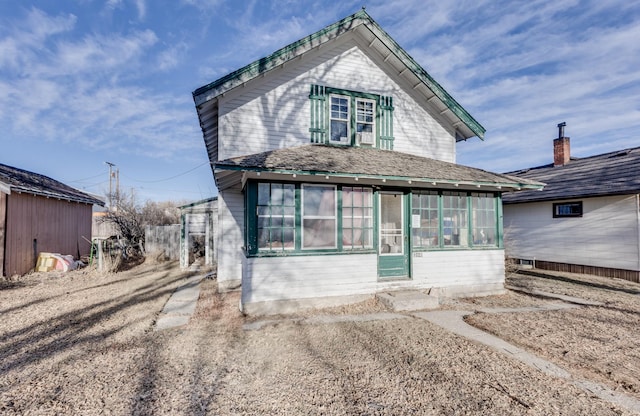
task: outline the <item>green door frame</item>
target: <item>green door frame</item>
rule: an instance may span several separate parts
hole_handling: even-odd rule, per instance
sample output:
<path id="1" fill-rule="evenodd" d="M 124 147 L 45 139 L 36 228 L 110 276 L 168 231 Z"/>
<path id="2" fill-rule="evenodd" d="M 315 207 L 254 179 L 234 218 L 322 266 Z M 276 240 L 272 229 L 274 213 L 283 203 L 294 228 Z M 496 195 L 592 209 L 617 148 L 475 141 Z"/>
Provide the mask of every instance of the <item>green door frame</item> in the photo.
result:
<path id="1" fill-rule="evenodd" d="M 377 231 L 376 235 L 378 252 L 378 277 L 380 280 L 397 279 L 406 279 L 411 277 L 410 270 L 410 260 L 411 256 L 409 240 L 410 236 L 409 222 L 410 218 L 409 193 L 402 191 L 382 190 L 377 192 L 376 205 L 377 203 Z M 390 199 L 388 204 L 383 204 L 383 200 L 390 196 L 399 197 L 400 206 L 396 208 L 400 211 L 393 213 L 387 213 L 385 209 L 393 207 Z M 400 228 L 397 227 L 397 222 L 389 223 L 383 223 L 383 219 L 392 219 L 394 218 L 400 221 Z M 399 213 L 401 218 L 396 218 Z"/>

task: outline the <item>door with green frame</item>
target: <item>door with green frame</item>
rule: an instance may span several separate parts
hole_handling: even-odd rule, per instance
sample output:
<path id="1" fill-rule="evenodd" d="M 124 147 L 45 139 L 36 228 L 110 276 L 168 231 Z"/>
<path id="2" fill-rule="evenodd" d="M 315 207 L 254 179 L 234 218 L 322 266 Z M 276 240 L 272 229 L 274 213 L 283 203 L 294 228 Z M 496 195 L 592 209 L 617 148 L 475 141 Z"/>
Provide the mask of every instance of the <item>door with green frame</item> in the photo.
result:
<path id="1" fill-rule="evenodd" d="M 402 192 L 380 191 L 378 196 L 378 275 L 380 279 L 410 278 L 410 267 L 409 260 L 410 258 L 407 207 L 408 209 L 408 195 Z"/>

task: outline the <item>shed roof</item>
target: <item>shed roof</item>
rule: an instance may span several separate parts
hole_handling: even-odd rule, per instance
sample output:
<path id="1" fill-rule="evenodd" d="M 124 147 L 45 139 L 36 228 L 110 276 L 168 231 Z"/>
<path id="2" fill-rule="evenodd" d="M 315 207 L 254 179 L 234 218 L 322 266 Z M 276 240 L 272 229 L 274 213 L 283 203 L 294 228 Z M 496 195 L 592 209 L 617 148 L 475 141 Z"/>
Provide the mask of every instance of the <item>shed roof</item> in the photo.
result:
<path id="1" fill-rule="evenodd" d="M 329 175 L 336 176 L 358 176 L 394 180 L 402 180 L 441 185 L 450 185 L 455 187 L 468 188 L 482 186 L 494 187 L 506 190 L 521 189 L 540 189 L 543 184 L 533 180 L 519 178 L 514 176 L 494 173 L 479 169 L 395 151 L 391 151 L 372 148 L 307 144 L 300 146 L 280 149 L 223 160 L 215 164 L 215 170 L 237 170 L 295 174 Z"/>
<path id="2" fill-rule="evenodd" d="M 6 165 L 0 163 L 0 190 L 8 190 L 8 192 L 26 193 L 50 198 L 54 198 L 74 202 L 104 206 L 104 202 L 97 198 L 46 176 Z"/>
<path id="3" fill-rule="evenodd" d="M 306 37 L 288 45 L 263 58 L 257 60 L 211 83 L 197 89 L 192 93 L 199 116 L 202 122 L 203 115 L 201 112 L 203 105 L 228 91 L 283 65 L 292 60 L 333 40 L 349 32 L 356 32 L 365 38 L 367 44 L 384 54 L 386 63 L 392 55 L 402 68 L 398 73 L 417 81 L 415 89 L 422 84 L 430 93 L 428 98 L 437 97 L 447 111 L 448 109 L 465 129 L 461 129 L 461 140 L 476 136 L 483 140 L 485 128 L 477 121 L 394 40 L 375 22 L 364 9 L 359 11 Z"/>
<path id="4" fill-rule="evenodd" d="M 640 193 L 640 147 L 627 149 L 583 158 L 572 158 L 566 165 L 555 167 L 551 164 L 508 173 L 524 178 L 544 182 L 546 186 L 542 192 L 535 192 L 525 191 L 514 194 L 505 195 L 504 203 L 515 203 L 556 200 L 602 196 L 632 194 Z"/>

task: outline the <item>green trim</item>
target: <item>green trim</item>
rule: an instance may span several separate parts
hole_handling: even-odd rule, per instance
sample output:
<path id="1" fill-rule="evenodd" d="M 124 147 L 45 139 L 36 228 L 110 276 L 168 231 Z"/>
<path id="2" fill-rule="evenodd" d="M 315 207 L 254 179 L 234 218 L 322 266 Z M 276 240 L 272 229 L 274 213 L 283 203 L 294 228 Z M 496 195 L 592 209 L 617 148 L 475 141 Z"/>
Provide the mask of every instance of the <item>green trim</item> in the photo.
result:
<path id="1" fill-rule="evenodd" d="M 315 41 L 327 35 L 333 35 L 332 38 L 336 37 L 349 30 L 361 24 L 371 20 L 367 13 L 363 9 L 356 13 L 326 27 L 316 32 L 286 46 L 265 57 L 259 59 L 211 83 L 197 89 L 192 93 L 196 107 L 209 100 L 199 101 L 198 96 L 213 90 L 224 86 L 223 90 L 227 91 L 262 74 L 271 70 L 296 57 L 305 51 L 298 51 L 310 44 L 312 48 L 323 44 Z"/>
<path id="2" fill-rule="evenodd" d="M 364 174 L 347 173 L 323 171 L 310 171 L 294 170 L 276 169 L 257 167 L 247 167 L 232 165 L 216 164 L 215 169 L 221 170 L 255 172 L 263 172 L 287 175 L 292 175 L 327 176 L 345 178 L 355 178 L 377 180 L 404 181 L 427 182 L 445 185 L 452 185 L 457 184 L 461 186 L 470 186 L 479 187 L 477 186 L 530 189 L 535 190 L 542 189 L 545 185 L 538 185 L 518 183 L 504 183 L 465 181 L 459 181 L 447 179 L 421 178 L 411 177 L 391 176 Z M 472 190 L 463 188 L 461 191 L 472 192 Z M 475 192 L 496 192 L 495 191 L 477 191 Z M 456 191 L 452 188 L 451 191 Z"/>
<path id="3" fill-rule="evenodd" d="M 379 128 L 377 130 L 377 147 L 386 150 L 393 150 L 393 143 L 394 139 L 393 132 L 393 97 L 380 96 L 378 100 L 378 110 L 377 114 L 379 118 L 378 123 Z"/>
<path id="4" fill-rule="evenodd" d="M 309 96 L 310 102 L 310 126 L 309 131 L 311 135 L 310 142 L 316 144 L 322 144 L 338 146 L 362 146 L 356 142 L 357 132 L 357 99 L 370 100 L 375 103 L 375 119 L 374 123 L 376 135 L 372 147 L 388 150 L 393 150 L 393 97 L 387 97 L 376 94 L 312 84 Z M 344 97 L 349 99 L 349 143 L 344 144 L 331 142 L 331 95 Z"/>
<path id="5" fill-rule="evenodd" d="M 498 247 L 504 249 L 504 238 L 503 209 L 502 196 L 498 195 L 496 199 L 497 207 L 497 214 L 498 222 L 497 226 L 498 228 L 497 233 Z"/>
<path id="6" fill-rule="evenodd" d="M 324 86 L 311 84 L 310 99 L 310 123 L 311 143 L 321 144 L 327 142 L 327 129 L 326 104 L 326 90 Z"/>
<path id="7" fill-rule="evenodd" d="M 470 130 L 482 140 L 486 129 L 477 121 L 438 83 L 383 29 L 363 9 L 308 36 L 290 44 L 227 75 L 211 83 L 196 89 L 192 94 L 196 108 L 227 91 L 255 78 L 261 74 L 272 70 L 306 52 L 358 26 L 363 24 L 369 28 L 376 38 L 380 41 L 436 95 Z M 327 40 L 319 42 L 317 40 L 329 35 Z"/>
<path id="8" fill-rule="evenodd" d="M 431 246 L 413 246 L 412 239 L 412 221 L 413 207 L 412 196 L 420 194 L 420 190 L 411 190 L 390 187 L 380 190 L 364 185 L 336 185 L 337 208 L 336 229 L 337 248 L 321 249 L 302 249 L 301 245 L 302 237 L 302 183 L 267 180 L 252 180 L 248 181 L 245 193 L 245 245 L 247 257 L 270 257 L 325 254 L 329 255 L 342 254 L 376 254 L 379 258 L 380 206 L 380 193 L 385 192 L 396 192 L 401 194 L 404 202 L 404 214 L 405 218 L 404 227 L 405 239 L 403 243 L 406 263 L 409 277 L 411 275 L 412 253 L 417 252 L 452 251 L 487 250 L 495 250 L 504 249 L 503 238 L 503 214 L 500 193 L 494 192 L 452 191 L 465 194 L 467 207 L 467 230 L 468 234 L 467 245 L 445 246 L 443 240 L 444 222 L 443 193 L 450 191 L 439 190 L 437 194 L 438 224 L 438 244 Z M 290 250 L 276 250 L 270 251 L 258 249 L 257 212 L 258 183 L 269 183 L 294 185 L 295 201 L 295 248 Z M 342 241 L 344 209 L 343 187 L 372 189 L 372 244 L 372 248 L 345 249 Z M 495 208 L 496 224 L 496 244 L 475 246 L 473 242 L 473 193 L 491 194 Z M 363 231 L 368 228 L 362 227 Z"/>

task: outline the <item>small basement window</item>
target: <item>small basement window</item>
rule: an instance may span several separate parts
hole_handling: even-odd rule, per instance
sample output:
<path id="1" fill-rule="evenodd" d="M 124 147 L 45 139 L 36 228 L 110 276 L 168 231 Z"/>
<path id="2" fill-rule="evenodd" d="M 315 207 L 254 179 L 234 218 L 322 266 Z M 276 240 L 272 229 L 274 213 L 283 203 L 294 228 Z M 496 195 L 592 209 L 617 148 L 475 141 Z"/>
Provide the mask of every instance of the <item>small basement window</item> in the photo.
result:
<path id="1" fill-rule="evenodd" d="M 582 217 L 583 213 L 583 205 L 581 200 L 576 202 L 558 203 L 553 203 L 553 218 L 574 217 Z"/>

